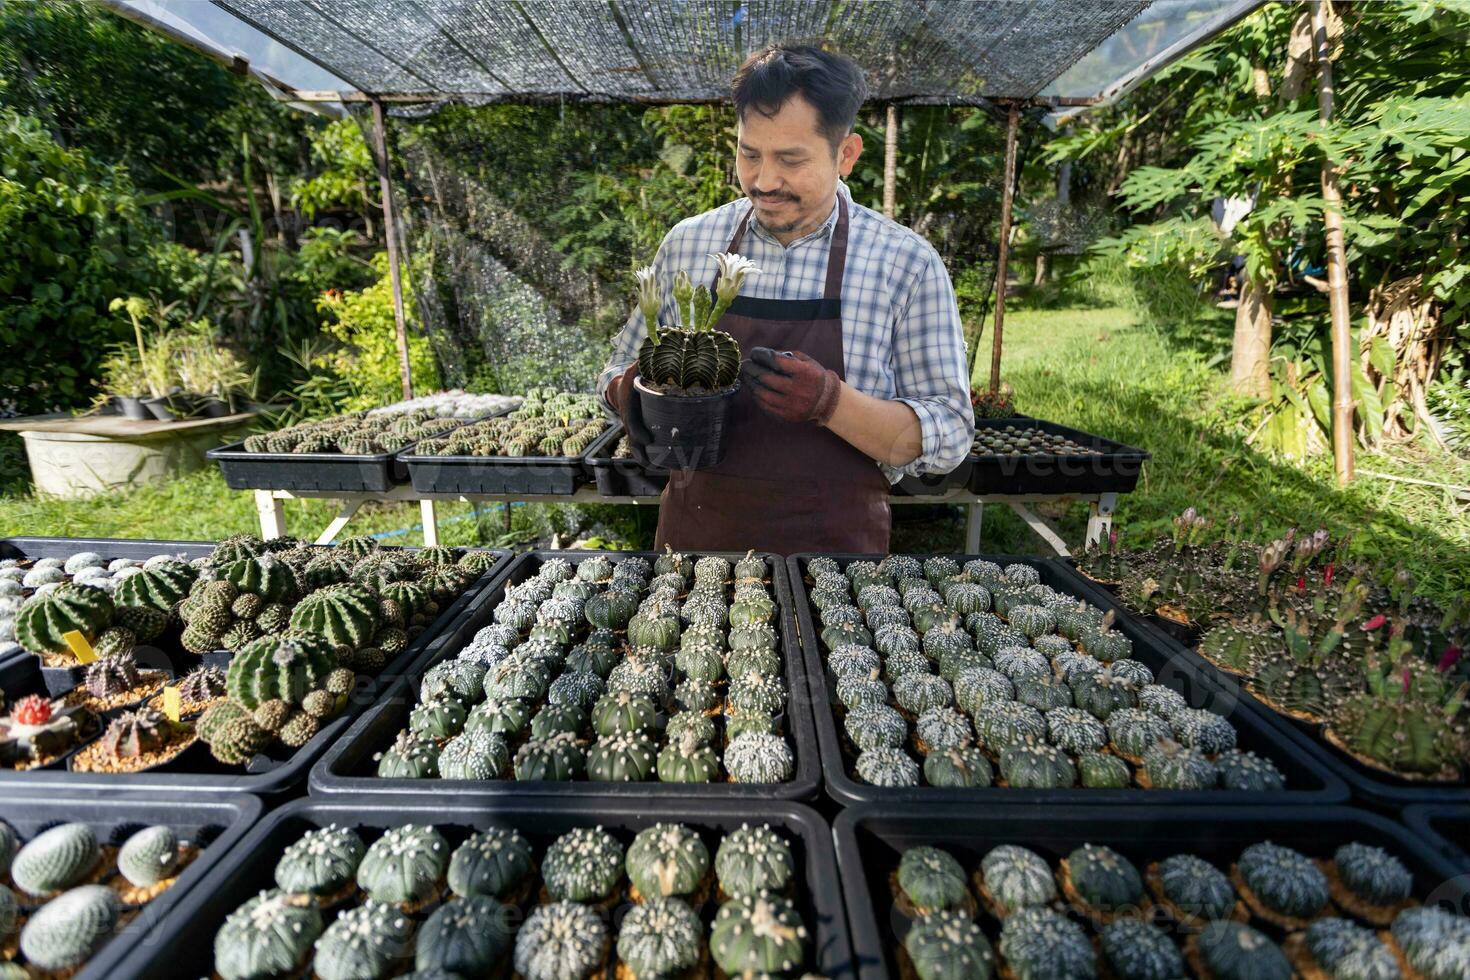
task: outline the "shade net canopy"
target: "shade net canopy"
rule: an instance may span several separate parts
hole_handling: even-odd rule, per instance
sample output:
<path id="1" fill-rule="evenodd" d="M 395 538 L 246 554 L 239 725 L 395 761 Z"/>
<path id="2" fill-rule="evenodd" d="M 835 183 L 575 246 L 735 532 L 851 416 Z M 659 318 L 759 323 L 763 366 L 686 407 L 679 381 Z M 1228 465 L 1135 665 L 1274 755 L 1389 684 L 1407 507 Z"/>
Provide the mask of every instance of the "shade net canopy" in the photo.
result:
<path id="1" fill-rule="evenodd" d="M 1042 99 L 1063 107 L 1110 98 L 1259 4 L 1260 0 L 698 0 L 151 0 L 109 0 L 114 7 L 228 61 L 242 63 L 284 97 L 301 101 L 350 101 L 373 95 L 399 100 L 456 98 L 479 101 L 573 100 L 672 103 L 719 101 L 727 96 L 730 76 L 748 53 L 774 41 L 817 42 L 852 57 L 867 70 L 873 99 L 963 105 L 998 99 Z"/>

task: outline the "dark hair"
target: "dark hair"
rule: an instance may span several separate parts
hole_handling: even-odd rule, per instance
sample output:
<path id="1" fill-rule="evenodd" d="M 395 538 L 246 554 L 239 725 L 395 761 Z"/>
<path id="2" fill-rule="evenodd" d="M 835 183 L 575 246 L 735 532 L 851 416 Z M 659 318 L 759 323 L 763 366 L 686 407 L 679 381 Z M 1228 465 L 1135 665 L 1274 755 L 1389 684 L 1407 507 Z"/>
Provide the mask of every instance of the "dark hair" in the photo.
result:
<path id="1" fill-rule="evenodd" d="M 852 130 L 858 110 L 868 94 L 862 69 L 849 58 L 806 45 L 774 44 L 752 53 L 739 68 L 732 81 L 732 98 L 738 115 L 743 118 L 747 108 L 753 108 L 766 117 L 774 116 L 793 95 L 800 94 L 817 109 L 820 131 L 835 148 Z"/>

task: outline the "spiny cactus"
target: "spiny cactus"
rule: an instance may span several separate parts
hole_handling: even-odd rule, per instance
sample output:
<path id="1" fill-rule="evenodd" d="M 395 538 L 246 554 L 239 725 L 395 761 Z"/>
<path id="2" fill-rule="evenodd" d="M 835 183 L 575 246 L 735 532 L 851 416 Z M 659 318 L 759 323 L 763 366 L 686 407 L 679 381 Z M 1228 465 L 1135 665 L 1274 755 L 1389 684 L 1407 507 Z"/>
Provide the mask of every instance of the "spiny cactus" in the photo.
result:
<path id="1" fill-rule="evenodd" d="M 188 594 L 189 589 L 198 576 L 198 571 L 186 562 L 171 559 L 150 564 L 120 581 L 114 594 L 115 602 L 120 606 L 146 607 L 167 613 Z"/>
<path id="2" fill-rule="evenodd" d="M 1078 924 L 1047 908 L 1028 906 L 1005 918 L 998 944 L 1000 952 L 1017 977 L 1032 978 L 1055 977 L 1091 977 L 1096 975 L 1095 955 L 1086 935 Z"/>
<path id="3" fill-rule="evenodd" d="M 110 722 L 101 737 L 100 744 L 107 756 L 115 760 L 133 760 L 163 750 L 173 738 L 173 724 L 160 712 L 150 707 L 121 713 Z"/>
<path id="4" fill-rule="evenodd" d="M 232 700 L 251 710 L 264 701 L 277 699 L 298 705 L 309 692 L 325 688 L 329 677 L 339 666 L 330 645 L 324 638 L 309 634 L 290 637 L 261 637 L 241 649 L 230 662 L 227 673 L 227 693 Z"/>
<path id="5" fill-rule="evenodd" d="M 141 684 L 141 678 L 133 655 L 124 653 L 103 657 L 87 666 L 84 675 L 84 686 L 93 697 L 104 700 L 116 697 L 129 691 Z"/>
<path id="6" fill-rule="evenodd" d="M 172 828 L 156 824 L 131 834 L 119 850 L 117 859 L 118 869 L 131 884 L 138 888 L 148 888 L 171 876 L 176 870 L 180 859 L 178 838 Z"/>
<path id="7" fill-rule="evenodd" d="M 255 977 L 291 974 L 302 966 L 323 929 L 323 921 L 319 910 L 308 896 L 292 895 L 275 889 L 261 892 L 230 914 L 214 937 L 214 970 L 225 980 L 250 980 Z"/>
<path id="8" fill-rule="evenodd" d="M 102 857 L 95 833 L 90 826 L 80 823 L 68 823 L 56 826 L 38 835 L 21 848 L 12 862 L 11 877 L 17 887 L 33 895 L 45 895 L 77 885 L 93 872 Z"/>
<path id="9" fill-rule="evenodd" d="M 343 583 L 323 587 L 304 597 L 293 609 L 290 620 L 291 629 L 318 634 L 326 638 L 333 648 L 357 648 L 368 646 L 379 625 L 376 597 L 365 587 Z"/>
<path id="10" fill-rule="evenodd" d="M 113 599 L 102 590 L 63 582 L 51 591 L 34 595 L 23 604 L 15 618 L 16 639 L 26 649 L 35 653 L 67 653 L 70 649 L 63 637 L 66 632 L 78 631 L 91 643 L 111 624 L 114 613 Z"/>
<path id="11" fill-rule="evenodd" d="M 1314 862 L 1295 850 L 1268 842 L 1248 846 L 1235 864 L 1244 887 L 1240 889 L 1244 898 L 1264 919 L 1288 925 L 1313 918 L 1329 904 L 1329 886 L 1326 877 Z"/>
<path id="12" fill-rule="evenodd" d="M 82 964 L 113 935 L 120 912 L 119 902 L 111 889 L 101 885 L 88 885 L 73 889 L 47 903 L 28 920 L 20 935 L 20 950 L 32 968 L 48 971 L 64 971 Z"/>
<path id="13" fill-rule="evenodd" d="M 513 962 L 516 973 L 526 980 L 563 980 L 567 977 L 585 977 L 590 975 L 605 958 L 608 939 L 603 919 L 587 906 L 569 901 L 537 906 L 516 935 Z"/>
<path id="14" fill-rule="evenodd" d="M 558 838 L 546 851 L 542 865 L 542 875 L 549 893 L 554 899 L 577 902 L 600 901 L 611 894 L 622 874 L 624 866 L 624 850 L 612 835 L 599 826 L 575 828 Z"/>

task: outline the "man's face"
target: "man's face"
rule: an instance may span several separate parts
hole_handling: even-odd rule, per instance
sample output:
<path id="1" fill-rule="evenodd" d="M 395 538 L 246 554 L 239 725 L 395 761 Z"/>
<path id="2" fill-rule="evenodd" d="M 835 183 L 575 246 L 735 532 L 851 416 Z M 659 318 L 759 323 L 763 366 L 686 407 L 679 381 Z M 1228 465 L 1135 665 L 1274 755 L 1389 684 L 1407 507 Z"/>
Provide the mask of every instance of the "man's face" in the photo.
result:
<path id="1" fill-rule="evenodd" d="M 737 174 L 743 191 L 751 198 L 760 224 L 785 243 L 810 233 L 829 216 L 838 178 L 848 176 L 862 149 L 861 137 L 851 133 L 835 149 L 819 128 L 820 117 L 812 104 L 798 94 L 787 100 L 776 115 L 768 117 L 752 108 L 747 110 L 738 125 Z"/>

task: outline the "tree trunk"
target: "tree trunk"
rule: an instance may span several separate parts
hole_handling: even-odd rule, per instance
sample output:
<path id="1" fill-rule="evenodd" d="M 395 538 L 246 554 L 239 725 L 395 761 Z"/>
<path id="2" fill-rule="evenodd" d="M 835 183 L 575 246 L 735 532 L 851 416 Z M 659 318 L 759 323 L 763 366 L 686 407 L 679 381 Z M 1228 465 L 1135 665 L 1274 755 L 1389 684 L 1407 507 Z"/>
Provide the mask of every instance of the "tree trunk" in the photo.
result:
<path id="1" fill-rule="evenodd" d="M 1238 393 L 1256 397 L 1270 397 L 1270 360 L 1272 296 L 1261 284 L 1242 270 L 1238 304 L 1236 313 L 1231 365 L 1231 387 Z"/>
<path id="2" fill-rule="evenodd" d="M 1035 270 L 1033 280 L 1033 286 L 1041 286 L 1047 279 L 1047 257 L 1045 252 L 1038 252 L 1035 259 Z"/>

